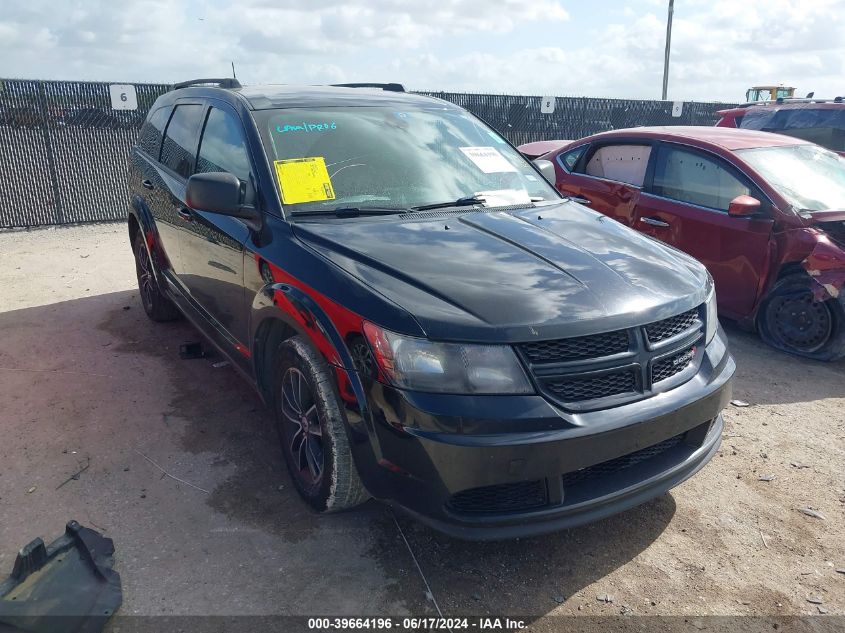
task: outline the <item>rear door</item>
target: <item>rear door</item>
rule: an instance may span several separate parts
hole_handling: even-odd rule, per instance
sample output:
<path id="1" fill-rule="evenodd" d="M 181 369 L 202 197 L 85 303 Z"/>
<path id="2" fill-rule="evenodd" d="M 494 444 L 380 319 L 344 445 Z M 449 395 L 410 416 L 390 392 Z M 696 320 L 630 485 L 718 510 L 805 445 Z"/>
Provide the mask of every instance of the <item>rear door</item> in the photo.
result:
<path id="1" fill-rule="evenodd" d="M 655 158 L 647 179 L 646 190 L 640 195 L 635 212 L 635 228 L 692 255 L 706 266 L 714 278 L 720 311 L 737 319 L 753 311 L 761 280 L 765 274 L 773 225 L 770 202 L 751 180 L 722 158 L 708 152 L 673 143 L 659 143 L 655 149 Z M 730 203 L 737 195 L 750 195 L 761 201 L 761 214 L 754 217 L 730 217 L 727 211 Z"/>
<path id="2" fill-rule="evenodd" d="M 138 174 L 133 181 L 133 193 L 140 196 L 152 216 L 157 234 L 158 247 L 154 252 L 157 258 L 156 265 L 160 271 L 171 271 L 179 266 L 178 224 L 169 212 L 170 200 L 168 189 L 158 164 L 164 132 L 172 112 L 172 106 L 163 106 L 152 112 L 140 131 L 137 147 L 132 156 L 133 165 Z"/>
<path id="3" fill-rule="evenodd" d="M 163 139 L 158 169 L 161 186 L 159 209 L 162 225 L 167 226 L 173 237 L 169 237 L 167 247 L 171 251 L 181 248 L 182 237 L 191 218 L 185 202 L 185 195 L 187 180 L 193 170 L 200 130 L 202 124 L 205 105 L 199 100 L 183 100 L 178 101 L 169 120 Z M 183 291 L 184 263 L 180 253 L 177 257 L 171 259 L 171 277 Z"/>
<path id="4" fill-rule="evenodd" d="M 557 156 L 558 164 L 563 171 L 562 177 L 558 178 L 557 187 L 562 194 L 570 196 L 575 200 L 624 224 L 631 226 L 633 222 L 633 213 L 646 173 L 652 147 L 651 142 L 615 140 L 572 149 Z"/>
<path id="5" fill-rule="evenodd" d="M 244 279 L 244 245 L 250 238 L 250 231 L 242 221 L 236 218 L 195 209 L 189 211 L 190 219 L 185 222 L 182 234 L 181 251 L 183 263 L 183 282 L 191 298 L 199 307 L 203 315 L 231 346 L 239 350 L 248 343 L 248 314 L 243 283 Z M 214 101 L 207 111 L 200 141 L 194 173 L 229 172 L 240 180 L 244 204 L 253 204 L 255 200 L 255 171 L 252 165 L 242 123 L 237 114 L 225 104 Z"/>

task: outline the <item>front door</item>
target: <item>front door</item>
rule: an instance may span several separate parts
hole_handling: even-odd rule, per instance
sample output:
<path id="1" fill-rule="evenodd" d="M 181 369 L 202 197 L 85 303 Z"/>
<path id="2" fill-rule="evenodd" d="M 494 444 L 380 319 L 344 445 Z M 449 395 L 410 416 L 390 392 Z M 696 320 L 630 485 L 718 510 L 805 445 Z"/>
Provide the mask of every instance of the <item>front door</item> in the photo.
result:
<path id="1" fill-rule="evenodd" d="M 236 349 L 243 350 L 249 341 L 249 314 L 244 287 L 244 245 L 250 238 L 250 229 L 239 219 L 201 210 L 193 209 L 182 233 L 181 250 L 183 269 L 182 280 L 191 299 L 220 334 Z M 240 180 L 245 204 L 254 203 L 254 178 L 242 124 L 235 112 L 215 105 L 208 110 L 198 150 L 195 173 L 226 172 L 233 174 Z"/>
<path id="2" fill-rule="evenodd" d="M 773 223 L 765 196 L 742 174 L 718 156 L 666 143 L 657 147 L 652 179 L 640 196 L 635 211 L 635 228 L 695 257 L 706 266 L 714 279 L 720 311 L 733 318 L 741 318 L 751 313 L 754 308 L 761 279 L 765 272 Z M 738 195 L 751 195 L 761 201 L 761 214 L 757 217 L 732 217 L 727 213 L 730 202 Z"/>

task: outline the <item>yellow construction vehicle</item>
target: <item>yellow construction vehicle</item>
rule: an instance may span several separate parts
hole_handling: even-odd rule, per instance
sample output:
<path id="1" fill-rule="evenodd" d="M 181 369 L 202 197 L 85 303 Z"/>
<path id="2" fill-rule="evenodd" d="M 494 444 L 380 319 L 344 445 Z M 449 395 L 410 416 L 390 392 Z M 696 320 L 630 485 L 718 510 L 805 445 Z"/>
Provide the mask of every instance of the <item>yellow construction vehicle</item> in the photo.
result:
<path id="1" fill-rule="evenodd" d="M 794 97 L 795 88 L 781 85 L 775 86 L 756 86 L 749 89 L 746 93 L 746 102 L 774 101 L 780 98 L 790 98 Z"/>

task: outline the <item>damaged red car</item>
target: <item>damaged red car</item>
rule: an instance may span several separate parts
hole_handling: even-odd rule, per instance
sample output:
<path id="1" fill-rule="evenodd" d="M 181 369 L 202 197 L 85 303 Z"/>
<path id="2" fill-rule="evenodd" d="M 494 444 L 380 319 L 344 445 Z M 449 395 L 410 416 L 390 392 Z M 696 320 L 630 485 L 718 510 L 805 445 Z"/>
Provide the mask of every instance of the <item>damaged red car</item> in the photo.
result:
<path id="1" fill-rule="evenodd" d="M 845 358 L 845 184 L 845 160 L 834 152 L 800 139 L 759 131 L 713 127 L 677 127 L 618 129 L 567 143 L 539 157 L 553 163 L 558 191 L 595 210 L 698 258 L 714 277 L 720 315 L 757 330 L 767 343 L 785 351 L 813 359 L 829 361 Z"/>

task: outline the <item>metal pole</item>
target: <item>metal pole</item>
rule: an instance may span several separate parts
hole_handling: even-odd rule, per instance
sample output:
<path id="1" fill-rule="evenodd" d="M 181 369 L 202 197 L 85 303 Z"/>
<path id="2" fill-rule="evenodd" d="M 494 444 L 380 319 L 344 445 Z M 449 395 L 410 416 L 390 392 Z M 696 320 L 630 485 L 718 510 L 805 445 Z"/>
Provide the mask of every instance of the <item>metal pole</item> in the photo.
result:
<path id="1" fill-rule="evenodd" d="M 662 96 L 662 100 L 667 100 L 668 78 L 670 53 L 672 24 L 674 0 L 669 0 L 668 11 L 667 27 L 665 47 L 664 72 L 663 75 Z"/>
<path id="2" fill-rule="evenodd" d="M 40 123 L 42 138 L 44 144 L 48 171 L 51 184 L 56 224 L 63 224 L 65 219 L 60 187 L 58 181 L 58 175 L 54 149 L 53 147 L 50 128 L 50 114 L 48 111 L 48 103 L 45 85 L 44 81 L 36 81 L 37 93 L 37 100 L 40 112 L 41 123 Z"/>

